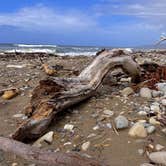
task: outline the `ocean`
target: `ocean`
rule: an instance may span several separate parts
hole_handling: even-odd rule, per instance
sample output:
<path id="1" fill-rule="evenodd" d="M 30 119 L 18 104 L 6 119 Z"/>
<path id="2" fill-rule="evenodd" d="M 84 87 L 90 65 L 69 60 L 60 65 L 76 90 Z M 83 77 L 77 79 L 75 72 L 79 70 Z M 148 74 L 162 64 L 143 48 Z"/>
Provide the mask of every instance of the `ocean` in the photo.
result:
<path id="1" fill-rule="evenodd" d="M 96 53 L 97 52 L 103 48 L 106 48 L 104 47 L 98 47 L 92 46 L 94 47 L 88 46 L 68 46 L 50 45 L 39 45 L 21 44 L 0 44 L 0 52 L 15 52 L 30 53 L 35 52 L 48 53 L 63 56 L 69 55 L 70 56 L 77 56 L 81 55 L 88 56 L 95 55 Z M 107 47 L 108 49 L 112 49 L 111 47 Z"/>

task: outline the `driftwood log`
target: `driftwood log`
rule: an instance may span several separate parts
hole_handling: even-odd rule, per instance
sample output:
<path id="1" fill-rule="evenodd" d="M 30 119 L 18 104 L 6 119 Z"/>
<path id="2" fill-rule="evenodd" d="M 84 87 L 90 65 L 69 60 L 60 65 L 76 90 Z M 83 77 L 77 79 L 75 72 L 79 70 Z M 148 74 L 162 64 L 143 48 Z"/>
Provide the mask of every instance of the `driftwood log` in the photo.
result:
<path id="1" fill-rule="evenodd" d="M 131 55 L 127 55 L 123 50 L 105 50 L 100 52 L 98 56 L 94 59 L 92 63 L 83 70 L 78 77 L 67 78 L 63 78 L 49 77 L 44 80 L 40 81 L 38 86 L 34 89 L 30 103 L 30 106 L 26 107 L 26 111 L 30 117 L 22 123 L 11 137 L 16 140 L 23 141 L 26 139 L 35 139 L 39 137 L 45 133 L 48 127 L 55 116 L 59 112 L 71 106 L 92 96 L 93 96 L 99 86 L 102 82 L 103 79 L 110 70 L 120 66 L 127 73 L 132 77 L 133 81 L 138 81 L 140 77 L 140 70 L 138 64 L 134 60 Z"/>
<path id="2" fill-rule="evenodd" d="M 23 158 L 29 161 L 31 161 L 37 164 L 40 164 L 44 166 L 86 166 L 107 166 L 109 165 L 105 165 L 102 161 L 102 163 L 94 159 L 81 156 L 77 153 L 70 153 L 52 152 L 45 150 L 40 149 L 14 140 L 2 137 L 0 137 L 0 149 L 6 152 L 14 153 L 14 154 Z"/>

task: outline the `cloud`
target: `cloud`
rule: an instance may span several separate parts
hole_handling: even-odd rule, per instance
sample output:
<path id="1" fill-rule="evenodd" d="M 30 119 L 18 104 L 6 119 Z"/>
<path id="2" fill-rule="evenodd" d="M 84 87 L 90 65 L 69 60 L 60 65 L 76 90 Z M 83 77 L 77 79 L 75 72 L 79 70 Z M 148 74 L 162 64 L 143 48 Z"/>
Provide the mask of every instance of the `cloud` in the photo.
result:
<path id="1" fill-rule="evenodd" d="M 84 30 L 94 26 L 96 25 L 96 23 L 93 18 L 82 13 L 77 11 L 61 11 L 57 9 L 53 9 L 49 7 L 47 7 L 41 4 L 40 4 L 33 7 L 25 7 L 14 13 L 0 13 L 0 25 L 5 25 L 14 26 L 19 28 L 35 30 L 45 30 L 43 29 L 50 30 L 65 30 L 72 31 L 70 30 L 79 31 Z"/>

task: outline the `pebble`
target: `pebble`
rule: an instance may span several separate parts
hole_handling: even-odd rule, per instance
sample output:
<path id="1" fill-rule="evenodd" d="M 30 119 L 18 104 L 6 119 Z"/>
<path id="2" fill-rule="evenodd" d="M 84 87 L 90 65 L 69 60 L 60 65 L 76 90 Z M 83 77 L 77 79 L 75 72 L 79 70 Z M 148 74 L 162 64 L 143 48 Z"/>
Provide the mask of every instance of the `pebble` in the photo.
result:
<path id="1" fill-rule="evenodd" d="M 114 115 L 114 112 L 110 110 L 104 110 L 103 113 L 108 116 L 110 117 Z"/>
<path id="2" fill-rule="evenodd" d="M 155 148 L 158 152 L 159 151 L 163 150 L 165 147 L 163 145 L 157 144 L 156 143 Z"/>
<path id="3" fill-rule="evenodd" d="M 152 94 L 150 89 L 148 88 L 141 88 L 140 91 L 140 96 L 146 98 L 150 98 L 148 99 L 152 98 Z"/>
<path id="4" fill-rule="evenodd" d="M 159 97 L 163 95 L 163 92 L 154 90 L 152 90 L 152 95 L 154 98 Z"/>
<path id="5" fill-rule="evenodd" d="M 154 131 L 155 133 L 156 127 L 154 126 L 150 126 L 146 128 L 148 134 L 152 134 Z"/>
<path id="6" fill-rule="evenodd" d="M 107 123 L 106 126 L 111 129 L 112 128 L 112 124 L 111 123 Z"/>
<path id="7" fill-rule="evenodd" d="M 127 87 L 125 88 L 121 91 L 122 96 L 123 95 L 124 96 L 128 96 L 134 93 L 134 91 L 131 87 Z"/>
<path id="8" fill-rule="evenodd" d="M 136 123 L 131 127 L 133 128 L 130 128 L 129 133 L 128 132 L 129 136 L 134 137 L 145 138 L 147 136 L 147 132 L 146 129 L 145 129 L 143 124 L 138 122 Z"/>
<path id="9" fill-rule="evenodd" d="M 146 116 L 147 114 L 147 112 L 145 111 L 140 111 L 139 110 L 138 115 L 142 116 Z"/>
<path id="10" fill-rule="evenodd" d="M 150 160 L 155 163 L 157 164 L 161 164 L 166 165 L 166 151 L 161 151 L 159 152 L 154 152 L 149 155 Z"/>
<path id="11" fill-rule="evenodd" d="M 81 147 L 81 148 L 83 151 L 87 151 L 90 146 L 91 142 L 90 144 L 90 141 L 83 143 Z"/>
<path id="12" fill-rule="evenodd" d="M 165 106 L 166 106 L 166 99 L 162 99 L 161 102 L 162 105 Z"/>
<path id="13" fill-rule="evenodd" d="M 93 130 L 98 130 L 99 128 L 99 126 L 97 125 L 93 127 Z"/>
<path id="14" fill-rule="evenodd" d="M 33 146 L 37 147 L 41 147 L 43 145 L 41 143 L 45 141 L 45 142 L 50 143 L 52 143 L 53 139 L 54 132 L 52 131 L 51 131 L 47 133 L 41 137 L 36 141 L 33 143 Z"/>
<path id="15" fill-rule="evenodd" d="M 129 124 L 128 120 L 125 116 L 119 115 L 120 116 L 116 117 L 114 121 L 115 123 L 116 128 L 119 129 L 127 128 Z"/>
<path id="16" fill-rule="evenodd" d="M 153 105 L 153 103 L 150 107 L 151 111 L 156 112 L 160 112 L 160 108 L 159 105 Z"/>
<path id="17" fill-rule="evenodd" d="M 160 125 L 160 122 L 158 121 L 153 117 L 152 116 L 149 120 L 149 123 L 153 125 Z"/>
<path id="18" fill-rule="evenodd" d="M 163 92 L 166 93 L 166 83 L 158 83 L 156 84 L 158 89 L 159 90 Z"/>
<path id="19" fill-rule="evenodd" d="M 147 163 L 143 163 L 145 164 L 141 164 L 140 166 L 154 166 L 154 165 Z"/>
<path id="20" fill-rule="evenodd" d="M 18 166 L 18 163 L 12 163 L 12 166 Z"/>
<path id="21" fill-rule="evenodd" d="M 138 153 L 141 155 L 143 155 L 144 154 L 144 150 L 142 149 L 138 149 Z"/>
<path id="22" fill-rule="evenodd" d="M 70 124 L 66 124 L 64 127 L 64 129 L 69 131 L 73 131 L 74 125 Z"/>

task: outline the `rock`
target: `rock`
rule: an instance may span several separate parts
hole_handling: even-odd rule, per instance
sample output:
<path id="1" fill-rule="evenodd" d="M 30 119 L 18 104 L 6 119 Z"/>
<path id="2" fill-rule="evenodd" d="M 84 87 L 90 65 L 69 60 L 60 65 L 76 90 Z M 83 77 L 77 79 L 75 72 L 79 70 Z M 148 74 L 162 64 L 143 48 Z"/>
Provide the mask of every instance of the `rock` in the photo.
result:
<path id="1" fill-rule="evenodd" d="M 93 130 L 98 130 L 99 128 L 99 126 L 97 125 L 93 127 Z"/>
<path id="2" fill-rule="evenodd" d="M 12 163 L 12 166 L 18 166 L 18 163 Z"/>
<path id="3" fill-rule="evenodd" d="M 130 128 L 129 133 L 128 132 L 129 136 L 134 137 L 145 138 L 147 136 L 147 132 L 146 129 L 145 129 L 143 124 L 138 122 L 136 123 L 131 127 L 133 128 Z"/>
<path id="4" fill-rule="evenodd" d="M 81 147 L 81 148 L 83 151 L 87 151 L 91 143 L 90 142 L 90 141 L 83 143 Z"/>
<path id="5" fill-rule="evenodd" d="M 107 123 L 106 126 L 111 129 L 112 128 L 112 124 L 111 123 Z"/>
<path id="6" fill-rule="evenodd" d="M 164 145 L 156 144 L 155 149 L 158 151 L 160 151 L 164 149 L 166 147 L 162 146 Z"/>
<path id="7" fill-rule="evenodd" d="M 3 99 L 7 100 L 11 99 L 17 95 L 18 94 L 18 90 L 16 89 L 11 89 L 13 90 L 9 90 L 5 91 L 3 95 L 2 96 Z"/>
<path id="8" fill-rule="evenodd" d="M 160 131 L 164 132 L 162 133 L 166 135 L 166 128 L 164 128 Z"/>
<path id="9" fill-rule="evenodd" d="M 114 121 L 115 123 L 116 128 L 119 129 L 127 128 L 129 124 L 129 123 L 126 117 L 122 116 L 123 115 L 118 115 L 120 116 L 116 117 Z"/>
<path id="10" fill-rule="evenodd" d="M 158 121 L 153 117 L 152 116 L 149 120 L 149 123 L 153 125 L 160 125 L 160 122 Z"/>
<path id="11" fill-rule="evenodd" d="M 37 147 L 41 147 L 42 146 L 41 143 L 45 141 L 45 142 L 50 143 L 52 143 L 53 139 L 54 132 L 52 131 L 51 131 L 47 133 L 41 137 L 36 141 L 33 143 L 33 146 Z"/>
<path id="12" fill-rule="evenodd" d="M 147 112 L 145 111 L 140 111 L 139 110 L 138 115 L 142 116 L 146 116 L 147 114 Z"/>
<path id="13" fill-rule="evenodd" d="M 150 89 L 148 88 L 141 88 L 140 91 L 140 96 L 146 98 L 150 98 L 148 99 L 152 98 L 152 94 Z"/>
<path id="14" fill-rule="evenodd" d="M 150 126 L 146 128 L 148 134 L 152 134 L 156 129 L 156 127 L 154 126 Z"/>
<path id="15" fill-rule="evenodd" d="M 74 125 L 70 124 L 66 124 L 64 127 L 64 129 L 69 131 L 73 131 Z"/>
<path id="16" fill-rule="evenodd" d="M 160 112 L 160 108 L 159 105 L 155 104 L 157 105 L 153 105 L 153 103 L 150 107 L 151 111 L 159 113 L 157 112 Z"/>
<path id="17" fill-rule="evenodd" d="M 161 102 L 162 105 L 165 106 L 166 106 L 166 99 L 162 99 Z"/>
<path id="18" fill-rule="evenodd" d="M 29 117 L 25 116 L 25 114 L 16 114 L 12 116 L 15 118 L 19 118 L 26 119 Z"/>
<path id="19" fill-rule="evenodd" d="M 154 98 L 159 97 L 163 95 L 163 92 L 161 91 L 152 90 L 152 95 Z"/>
<path id="20" fill-rule="evenodd" d="M 166 165 L 166 151 L 162 151 L 160 152 L 154 152 L 149 155 L 149 159 L 153 162 L 157 164 L 161 164 Z"/>
<path id="21" fill-rule="evenodd" d="M 131 87 L 127 87 L 125 88 L 121 91 L 122 96 L 123 95 L 124 96 L 128 96 L 134 93 L 134 91 Z"/>
<path id="22" fill-rule="evenodd" d="M 158 83 L 156 84 L 158 89 L 159 90 L 163 92 L 166 93 L 166 83 Z"/>
<path id="23" fill-rule="evenodd" d="M 141 155 L 143 155 L 144 154 L 144 150 L 142 149 L 138 149 L 138 153 Z"/>
<path id="24" fill-rule="evenodd" d="M 145 164 L 141 164 L 140 166 L 154 166 L 154 165 L 147 163 L 143 163 Z"/>
<path id="25" fill-rule="evenodd" d="M 103 113 L 108 116 L 110 117 L 114 115 L 114 112 L 110 110 L 104 110 Z"/>

